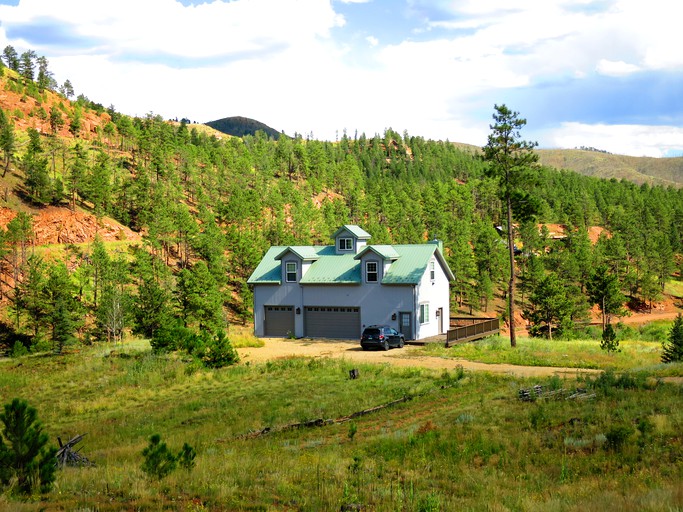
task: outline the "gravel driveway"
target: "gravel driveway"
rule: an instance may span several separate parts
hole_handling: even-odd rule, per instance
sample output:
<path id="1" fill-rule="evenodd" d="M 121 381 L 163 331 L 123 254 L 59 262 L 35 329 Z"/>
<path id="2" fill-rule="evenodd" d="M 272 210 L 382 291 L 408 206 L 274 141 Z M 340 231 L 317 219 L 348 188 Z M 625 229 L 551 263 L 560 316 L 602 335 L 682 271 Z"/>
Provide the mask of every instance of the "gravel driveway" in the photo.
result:
<path id="1" fill-rule="evenodd" d="M 393 349 L 389 351 L 363 351 L 357 341 L 340 340 L 286 339 L 264 339 L 265 346 L 256 348 L 242 348 L 238 349 L 242 362 L 260 363 L 281 358 L 293 357 L 324 357 L 344 359 L 351 362 L 384 363 L 402 367 L 421 367 L 435 369 L 455 369 L 458 365 L 469 371 L 486 371 L 499 374 L 506 374 L 521 377 L 538 377 L 558 375 L 568 377 L 596 373 L 600 370 L 556 367 L 522 366 L 506 364 L 488 364 L 459 359 L 420 355 L 420 348 L 408 346 L 402 349 Z"/>

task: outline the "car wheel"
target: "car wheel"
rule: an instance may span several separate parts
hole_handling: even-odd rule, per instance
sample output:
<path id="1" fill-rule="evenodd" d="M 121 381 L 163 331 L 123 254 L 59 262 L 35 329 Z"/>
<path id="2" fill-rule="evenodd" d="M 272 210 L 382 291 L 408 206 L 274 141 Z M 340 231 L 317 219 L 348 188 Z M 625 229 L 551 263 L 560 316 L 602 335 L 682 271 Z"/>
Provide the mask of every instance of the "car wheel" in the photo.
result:
<path id="1" fill-rule="evenodd" d="M 368 349 L 368 347 L 366 346 L 362 346 L 362 350 L 365 351 L 369 350 Z"/>
<path id="2" fill-rule="evenodd" d="M 387 340 L 385 340 L 383 345 L 383 349 L 386 351 L 388 351 L 390 347 L 389 348 L 389 344 Z"/>
<path id="3" fill-rule="evenodd" d="M 399 348 L 403 348 L 404 346 L 404 339 L 402 338 L 400 338 L 399 343 Z"/>

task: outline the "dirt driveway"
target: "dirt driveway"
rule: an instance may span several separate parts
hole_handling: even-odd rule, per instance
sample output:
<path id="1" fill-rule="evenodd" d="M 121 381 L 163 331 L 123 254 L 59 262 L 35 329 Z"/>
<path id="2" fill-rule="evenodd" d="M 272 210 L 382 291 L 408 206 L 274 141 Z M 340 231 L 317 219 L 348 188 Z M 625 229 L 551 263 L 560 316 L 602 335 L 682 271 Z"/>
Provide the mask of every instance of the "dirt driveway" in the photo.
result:
<path id="1" fill-rule="evenodd" d="M 393 349 L 389 351 L 363 351 L 357 341 L 337 340 L 321 340 L 301 339 L 297 340 L 271 339 L 264 339 L 265 346 L 257 348 L 242 348 L 238 349 L 242 362 L 260 363 L 270 360 L 295 356 L 308 357 L 324 357 L 344 359 L 350 362 L 377 363 L 385 363 L 401 367 L 420 367 L 436 369 L 454 369 L 459 365 L 470 371 L 485 371 L 522 377 L 538 377 L 555 375 L 573 377 L 581 374 L 595 373 L 599 370 L 554 367 L 520 366 L 505 364 L 490 364 L 474 362 L 466 360 L 419 355 L 419 347 L 407 346 L 402 349 Z"/>

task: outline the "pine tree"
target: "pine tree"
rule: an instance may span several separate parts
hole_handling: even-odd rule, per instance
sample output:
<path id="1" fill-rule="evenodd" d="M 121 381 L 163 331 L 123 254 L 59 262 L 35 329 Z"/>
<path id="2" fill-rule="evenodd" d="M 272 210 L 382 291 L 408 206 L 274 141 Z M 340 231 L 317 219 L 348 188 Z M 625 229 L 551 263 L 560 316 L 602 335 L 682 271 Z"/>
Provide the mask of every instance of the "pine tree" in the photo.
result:
<path id="1" fill-rule="evenodd" d="M 538 155 L 532 151 L 536 143 L 521 140 L 519 131 L 526 124 L 526 120 L 519 117 L 519 113 L 512 111 L 504 105 L 495 105 L 494 125 L 490 125 L 492 132 L 489 136 L 487 145 L 483 148 L 485 160 L 490 164 L 488 170 L 489 174 L 498 180 L 505 210 L 508 250 L 509 254 L 508 313 L 511 346 L 516 347 L 515 315 L 515 262 L 514 258 L 515 230 L 515 221 L 523 221 L 533 214 L 533 202 L 527 192 L 531 179 L 531 171 L 538 160 Z"/>
<path id="2" fill-rule="evenodd" d="M 12 402 L 4 406 L 4 412 L 0 414 L 0 420 L 4 426 L 0 440 L 0 484 L 8 485 L 13 478 L 17 478 L 17 486 L 20 492 L 27 494 L 38 488 L 43 492 L 47 492 L 54 482 L 56 466 L 55 461 L 56 448 L 47 446 L 48 442 L 48 435 L 44 433 L 42 425 L 38 419 L 36 410 L 25 401 L 15 398 Z"/>
<path id="3" fill-rule="evenodd" d="M 44 292 L 45 296 L 46 318 L 51 329 L 51 339 L 55 353 L 61 353 L 65 345 L 74 340 L 81 316 L 80 304 L 76 299 L 77 292 L 76 287 L 70 276 L 65 264 L 61 262 L 50 266 Z"/>
<path id="4" fill-rule="evenodd" d="M 5 177 L 12 159 L 15 146 L 14 126 L 9 118 L 1 108 L 0 110 L 0 149 L 4 155 L 4 166 L 2 174 L 3 179 Z"/>
<path id="5" fill-rule="evenodd" d="M 4 48 L 3 52 L 3 56 L 8 68 L 14 71 L 19 71 L 19 67 L 20 63 L 18 54 L 14 47 L 9 45 Z"/>
<path id="6" fill-rule="evenodd" d="M 668 340 L 663 343 L 663 350 L 661 359 L 663 363 L 678 362 L 683 361 L 683 317 L 680 312 L 675 319 L 669 334 Z"/>

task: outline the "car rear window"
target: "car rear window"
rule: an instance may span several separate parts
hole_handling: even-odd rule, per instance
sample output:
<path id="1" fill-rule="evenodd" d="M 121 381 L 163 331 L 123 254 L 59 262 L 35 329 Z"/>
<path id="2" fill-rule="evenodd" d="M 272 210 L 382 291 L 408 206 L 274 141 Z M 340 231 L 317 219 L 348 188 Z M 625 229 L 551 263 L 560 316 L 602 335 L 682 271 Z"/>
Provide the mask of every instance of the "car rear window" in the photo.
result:
<path id="1" fill-rule="evenodd" d="M 376 329 L 367 329 L 363 332 L 367 335 L 376 335 L 380 334 L 380 330 L 375 328 Z"/>

